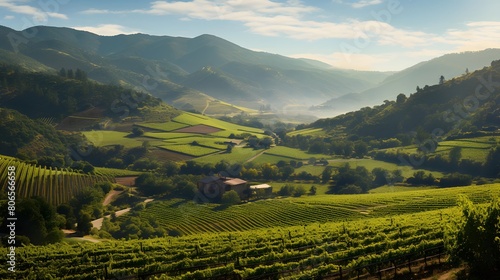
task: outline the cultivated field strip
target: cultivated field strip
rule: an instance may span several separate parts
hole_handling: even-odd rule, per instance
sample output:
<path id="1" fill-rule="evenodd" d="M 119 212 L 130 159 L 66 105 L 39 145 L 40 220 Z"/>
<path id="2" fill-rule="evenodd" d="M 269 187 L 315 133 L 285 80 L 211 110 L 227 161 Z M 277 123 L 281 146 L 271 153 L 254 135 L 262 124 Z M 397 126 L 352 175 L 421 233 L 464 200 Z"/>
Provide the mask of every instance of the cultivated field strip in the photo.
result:
<path id="1" fill-rule="evenodd" d="M 156 220 L 163 228 L 185 234 L 208 232 L 242 231 L 277 226 L 286 226 L 349 220 L 356 220 L 373 217 L 420 212 L 443 209 L 456 206 L 457 199 L 460 194 L 467 195 L 474 203 L 486 203 L 500 196 L 500 183 L 480 186 L 459 187 L 446 189 L 430 189 L 402 192 L 356 195 L 320 195 L 297 198 L 290 198 L 263 200 L 235 206 L 221 211 L 216 204 L 196 204 L 191 201 L 174 200 L 153 202 L 144 210 L 137 214 L 142 218 Z"/>
<path id="2" fill-rule="evenodd" d="M 157 273 L 158 279 L 199 279 L 236 274 L 245 279 L 279 278 L 285 275 L 291 279 L 300 279 L 323 276 L 338 272 L 341 265 L 344 270 L 360 268 L 368 264 L 378 262 L 382 264 L 398 258 L 404 259 L 408 255 L 441 245 L 443 241 L 443 228 L 457 213 L 456 208 L 444 210 L 379 218 L 364 219 L 359 221 L 320 223 L 288 227 L 274 227 L 257 230 L 237 232 L 227 232 L 215 234 L 201 233 L 180 237 L 169 237 L 149 240 L 115 241 L 96 243 L 62 244 L 43 246 L 18 247 L 18 263 L 14 277 L 26 279 L 30 278 L 49 277 L 61 279 L 94 279 L 107 276 L 109 278 L 152 273 Z M 7 279 L 14 276 L 2 269 L 0 278 Z"/>
<path id="3" fill-rule="evenodd" d="M 92 186 L 96 183 L 106 181 L 114 182 L 114 178 L 106 175 L 99 174 L 93 175 L 78 173 L 65 168 L 60 169 L 43 167 L 30 164 L 11 158 L 0 157 L 0 186 L 2 186 L 2 191 L 6 192 L 7 184 L 8 166 L 12 166 L 16 167 L 16 196 L 19 198 L 25 198 L 35 196 L 42 196 L 50 203 L 57 205 L 67 202 L 83 189 Z"/>

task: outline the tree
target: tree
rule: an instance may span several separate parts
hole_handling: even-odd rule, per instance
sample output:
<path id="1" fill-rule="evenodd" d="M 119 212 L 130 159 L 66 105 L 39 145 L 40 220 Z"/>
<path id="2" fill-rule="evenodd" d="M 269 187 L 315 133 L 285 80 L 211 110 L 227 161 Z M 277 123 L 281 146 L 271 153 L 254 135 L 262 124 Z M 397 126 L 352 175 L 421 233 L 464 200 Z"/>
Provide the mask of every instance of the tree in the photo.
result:
<path id="1" fill-rule="evenodd" d="M 312 185 L 309 191 L 309 195 L 316 195 L 317 191 L 317 187 L 313 185 Z"/>
<path id="2" fill-rule="evenodd" d="M 398 94 L 396 101 L 397 104 L 403 104 L 407 99 L 406 95 L 402 93 Z"/>
<path id="3" fill-rule="evenodd" d="M 295 169 L 290 165 L 285 165 L 284 167 L 280 168 L 281 174 L 282 174 L 282 178 L 283 180 L 287 180 L 295 171 Z"/>
<path id="4" fill-rule="evenodd" d="M 442 74 L 439 79 L 439 84 L 441 84 L 439 85 L 444 84 L 445 80 L 444 76 Z"/>
<path id="5" fill-rule="evenodd" d="M 84 212 L 80 212 L 80 214 L 78 218 L 77 230 L 84 234 L 85 235 L 89 234 L 91 229 L 92 229 L 91 217 L 90 214 Z"/>
<path id="6" fill-rule="evenodd" d="M 500 272 L 500 209 L 500 201 L 497 199 L 490 204 L 486 210 L 482 207 L 474 206 L 472 202 L 465 196 L 461 195 L 458 200 L 458 204 L 462 214 L 460 222 L 446 234 L 446 244 L 450 254 L 451 260 L 457 263 L 462 261 L 468 263 L 471 270 L 471 275 L 479 277 L 476 279 L 497 279 Z"/>
<path id="7" fill-rule="evenodd" d="M 321 178 L 321 182 L 324 183 L 328 183 L 330 181 L 333 171 L 333 167 L 329 166 L 328 166 L 322 171 Z"/>
<path id="8" fill-rule="evenodd" d="M 61 68 L 59 72 L 59 76 L 63 77 L 67 77 L 67 72 L 65 68 L 63 68 L 65 67 Z"/>
<path id="9" fill-rule="evenodd" d="M 225 192 L 222 196 L 221 200 L 221 204 L 227 206 L 235 205 L 241 203 L 241 200 L 237 192 L 233 190 L 232 190 Z"/>
<path id="10" fill-rule="evenodd" d="M 138 137 L 143 135 L 144 134 L 144 130 L 136 126 L 135 125 L 132 129 L 132 134 L 134 137 Z"/>
<path id="11" fill-rule="evenodd" d="M 294 193 L 293 191 L 293 196 L 295 197 L 299 197 L 305 194 L 306 192 L 305 188 L 302 186 L 298 186 L 297 188 L 296 186 Z"/>
<path id="12" fill-rule="evenodd" d="M 450 163 L 456 167 L 456 165 L 457 167 L 462 156 L 461 152 L 462 150 L 462 148 L 457 146 L 451 149 L 449 153 L 449 157 Z"/>
<path id="13" fill-rule="evenodd" d="M 469 70 L 470 69 L 466 68 L 465 73 L 466 75 L 469 74 Z"/>
<path id="14" fill-rule="evenodd" d="M 273 138 L 272 138 L 268 136 L 264 137 L 260 142 L 260 146 L 261 145 L 265 148 L 267 149 L 271 147 L 270 146 L 274 144 L 274 142 Z"/>
<path id="15" fill-rule="evenodd" d="M 493 177 L 498 177 L 500 174 L 500 146 L 491 149 L 484 164 L 484 171 L 486 176 Z"/>

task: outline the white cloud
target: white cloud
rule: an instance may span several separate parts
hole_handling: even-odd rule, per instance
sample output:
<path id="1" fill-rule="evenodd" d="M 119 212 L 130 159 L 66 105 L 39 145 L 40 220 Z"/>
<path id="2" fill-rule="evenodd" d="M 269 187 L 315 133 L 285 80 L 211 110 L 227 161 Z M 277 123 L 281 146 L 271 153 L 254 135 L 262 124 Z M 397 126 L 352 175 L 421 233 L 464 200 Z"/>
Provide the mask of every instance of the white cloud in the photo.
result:
<path id="1" fill-rule="evenodd" d="M 368 6 L 377 5 L 382 3 L 382 0 L 362 0 L 351 4 L 352 7 L 355 8 L 362 8 Z"/>
<path id="2" fill-rule="evenodd" d="M 99 24 L 101 25 L 93 26 L 79 26 L 71 27 L 78 30 L 80 30 L 87 31 L 93 33 L 104 36 L 111 36 L 121 34 L 135 34 L 140 32 L 132 30 L 131 30 L 121 25 L 113 24 Z"/>
<path id="3" fill-rule="evenodd" d="M 4 0 L 0 0 L 0 7 L 6 8 L 8 10 L 14 13 L 26 15 L 31 17 L 36 22 L 47 22 L 48 18 L 69 19 L 66 15 L 60 13 L 54 12 L 46 12 L 36 7 L 31 6 L 23 4 L 19 4 L 19 2 L 24 2 L 26 1 Z"/>
<path id="4" fill-rule="evenodd" d="M 340 39 L 357 39 L 367 37 L 372 41 L 387 45 L 405 45 L 426 43 L 426 34 L 419 32 L 414 32 L 398 29 L 385 22 L 375 21 L 358 21 L 354 20 L 341 22 L 310 20 L 305 18 L 318 10 L 315 6 L 308 6 L 297 0 L 289 0 L 285 2 L 276 2 L 269 0 L 256 0 L 252 1 L 242 0 L 222 0 L 218 1 L 198 0 L 190 0 L 188 1 L 153 1 L 148 9 L 124 11 L 120 10 L 113 11 L 109 10 L 90 9 L 80 12 L 86 14 L 113 14 L 136 13 L 148 14 L 160 16 L 167 15 L 178 15 L 182 21 L 193 20 L 219 20 L 239 22 L 245 25 L 253 33 L 265 36 L 283 36 L 301 40 Z M 374 5 L 382 0 L 369 0 L 367 1 L 359 1 L 352 4 L 363 5 Z"/>
<path id="5" fill-rule="evenodd" d="M 500 48 L 500 21 L 480 21 L 467 23 L 465 29 L 450 29 L 444 36 L 433 39 L 436 42 L 455 46 L 455 51 L 459 52 L 466 51 L 473 51 L 482 50 L 486 48 Z"/>
<path id="6" fill-rule="evenodd" d="M 15 17 L 11 15 L 8 15 L 4 16 L 4 19 L 7 20 L 11 20 L 15 18 Z"/>
<path id="7" fill-rule="evenodd" d="M 354 8 L 362 8 L 368 6 L 377 5 L 383 3 L 383 0 L 361 0 L 355 1 L 335 0 L 331 0 L 335 3 L 340 4 L 345 4 L 350 6 Z"/>

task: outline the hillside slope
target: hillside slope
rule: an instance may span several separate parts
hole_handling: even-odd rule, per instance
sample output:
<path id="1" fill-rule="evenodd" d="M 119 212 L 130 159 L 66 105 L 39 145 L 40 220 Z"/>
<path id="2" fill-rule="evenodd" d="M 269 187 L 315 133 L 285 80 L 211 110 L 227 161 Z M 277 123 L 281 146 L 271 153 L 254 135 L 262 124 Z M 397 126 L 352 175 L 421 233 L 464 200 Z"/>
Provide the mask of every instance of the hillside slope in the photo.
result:
<path id="1" fill-rule="evenodd" d="M 493 61 L 491 66 L 448 81 L 440 85 L 428 86 L 412 94 L 407 98 L 402 94 L 398 96 L 397 101 L 388 101 L 381 105 L 370 108 L 366 107 L 358 111 L 348 113 L 334 118 L 322 119 L 315 122 L 310 126 L 329 130 L 342 126 L 348 134 L 353 134 L 363 137 L 388 138 L 395 137 L 399 134 L 412 133 L 421 129 L 429 133 L 437 133 L 444 135 L 475 132 L 480 129 L 493 130 L 498 129 L 500 121 L 500 110 L 498 105 L 500 101 L 500 61 Z"/>
<path id="2" fill-rule="evenodd" d="M 488 49 L 483 51 L 448 54 L 428 61 L 422 62 L 392 75 L 388 77 L 378 85 L 372 88 L 356 93 L 351 93 L 328 101 L 320 106 L 325 110 L 344 113 L 345 112 L 358 109 L 362 107 L 379 104 L 384 100 L 394 100 L 399 93 L 403 93 L 407 95 L 415 91 L 417 86 L 422 88 L 426 85 L 432 85 L 438 83 L 440 76 L 443 75 L 445 79 L 450 79 L 465 74 L 467 70 L 470 72 L 477 70 L 489 65 L 492 60 L 496 60 L 500 58 L 500 49 Z"/>
<path id="3" fill-rule="evenodd" d="M 271 104 L 278 108 L 283 106 L 283 100 L 298 104 L 314 105 L 344 94 L 365 90 L 375 85 L 389 74 L 353 71 L 337 71 L 322 63 L 286 57 L 280 55 L 253 51 L 212 35 L 203 35 L 193 38 L 187 38 L 141 34 L 108 36 L 100 36 L 88 32 L 56 27 L 36 26 L 23 31 L 17 31 L 4 27 L 0 27 L 0 49 L 12 53 L 17 52 L 57 71 L 61 68 L 72 69 L 79 68 L 87 72 L 90 78 L 102 83 L 122 85 L 147 91 L 178 107 L 190 108 L 201 111 L 206 103 L 212 100 L 211 95 L 224 101 L 250 105 L 255 109 L 264 104 Z M 220 75 L 205 75 L 201 83 L 198 75 L 207 67 L 219 70 Z M 23 39 L 20 44 L 12 45 L 9 40 L 13 36 Z M 35 35 L 28 40 L 23 36 L 23 32 Z M 264 75 L 267 79 L 261 80 Z"/>

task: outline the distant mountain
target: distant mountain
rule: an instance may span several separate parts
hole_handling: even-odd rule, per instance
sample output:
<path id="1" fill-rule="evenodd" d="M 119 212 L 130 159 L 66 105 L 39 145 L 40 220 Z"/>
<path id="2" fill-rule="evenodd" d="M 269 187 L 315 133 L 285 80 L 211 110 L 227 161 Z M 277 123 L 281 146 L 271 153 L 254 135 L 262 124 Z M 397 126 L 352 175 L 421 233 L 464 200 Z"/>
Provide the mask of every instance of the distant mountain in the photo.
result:
<path id="1" fill-rule="evenodd" d="M 9 63 L 15 61 L 24 62 L 26 68 L 34 68 L 45 71 L 57 71 L 62 68 L 71 69 L 80 68 L 88 73 L 88 77 L 102 83 L 122 85 L 149 92 L 180 108 L 189 108 L 200 110 L 210 101 L 217 99 L 240 105 L 258 108 L 262 105 L 269 104 L 276 108 L 282 108 L 288 104 L 307 106 L 321 103 L 329 99 L 353 92 L 360 92 L 376 85 L 389 75 L 389 73 L 352 71 L 335 69 L 322 62 L 306 59 L 297 59 L 269 53 L 252 51 L 212 35 L 203 35 L 193 38 L 162 36 L 154 36 L 143 34 L 103 36 L 67 28 L 39 26 L 20 31 L 0 26 L 0 62 L 11 55 Z M 12 38 L 18 39 L 13 46 Z"/>
<path id="2" fill-rule="evenodd" d="M 424 87 L 407 98 L 400 94 L 395 101 L 387 101 L 380 105 L 351 112 L 332 118 L 321 119 L 313 123 L 309 127 L 321 128 L 331 134 L 338 134 L 340 130 L 348 135 L 356 135 L 356 137 L 379 138 L 385 139 L 398 137 L 402 135 L 412 136 L 415 132 L 424 131 L 431 138 L 430 134 L 434 134 L 434 137 L 460 135 L 480 132 L 481 130 L 490 131 L 498 131 L 500 127 L 500 78 L 500 60 L 489 63 L 492 65 L 440 84 Z"/>
<path id="3" fill-rule="evenodd" d="M 385 100 L 394 100 L 398 94 L 403 93 L 408 95 L 416 91 L 417 86 L 421 88 L 438 83 L 442 74 L 447 80 L 465 74 L 467 68 L 471 72 L 482 68 L 489 65 L 491 61 L 496 60 L 500 58 L 500 49 L 486 49 L 486 50 L 475 52 L 468 52 L 449 54 L 427 61 L 419 63 L 411 67 L 387 77 L 382 83 L 372 88 L 356 93 L 347 94 L 330 100 L 318 107 L 325 111 L 334 112 L 337 114 L 359 109 L 366 106 L 372 106 L 380 103 Z"/>

